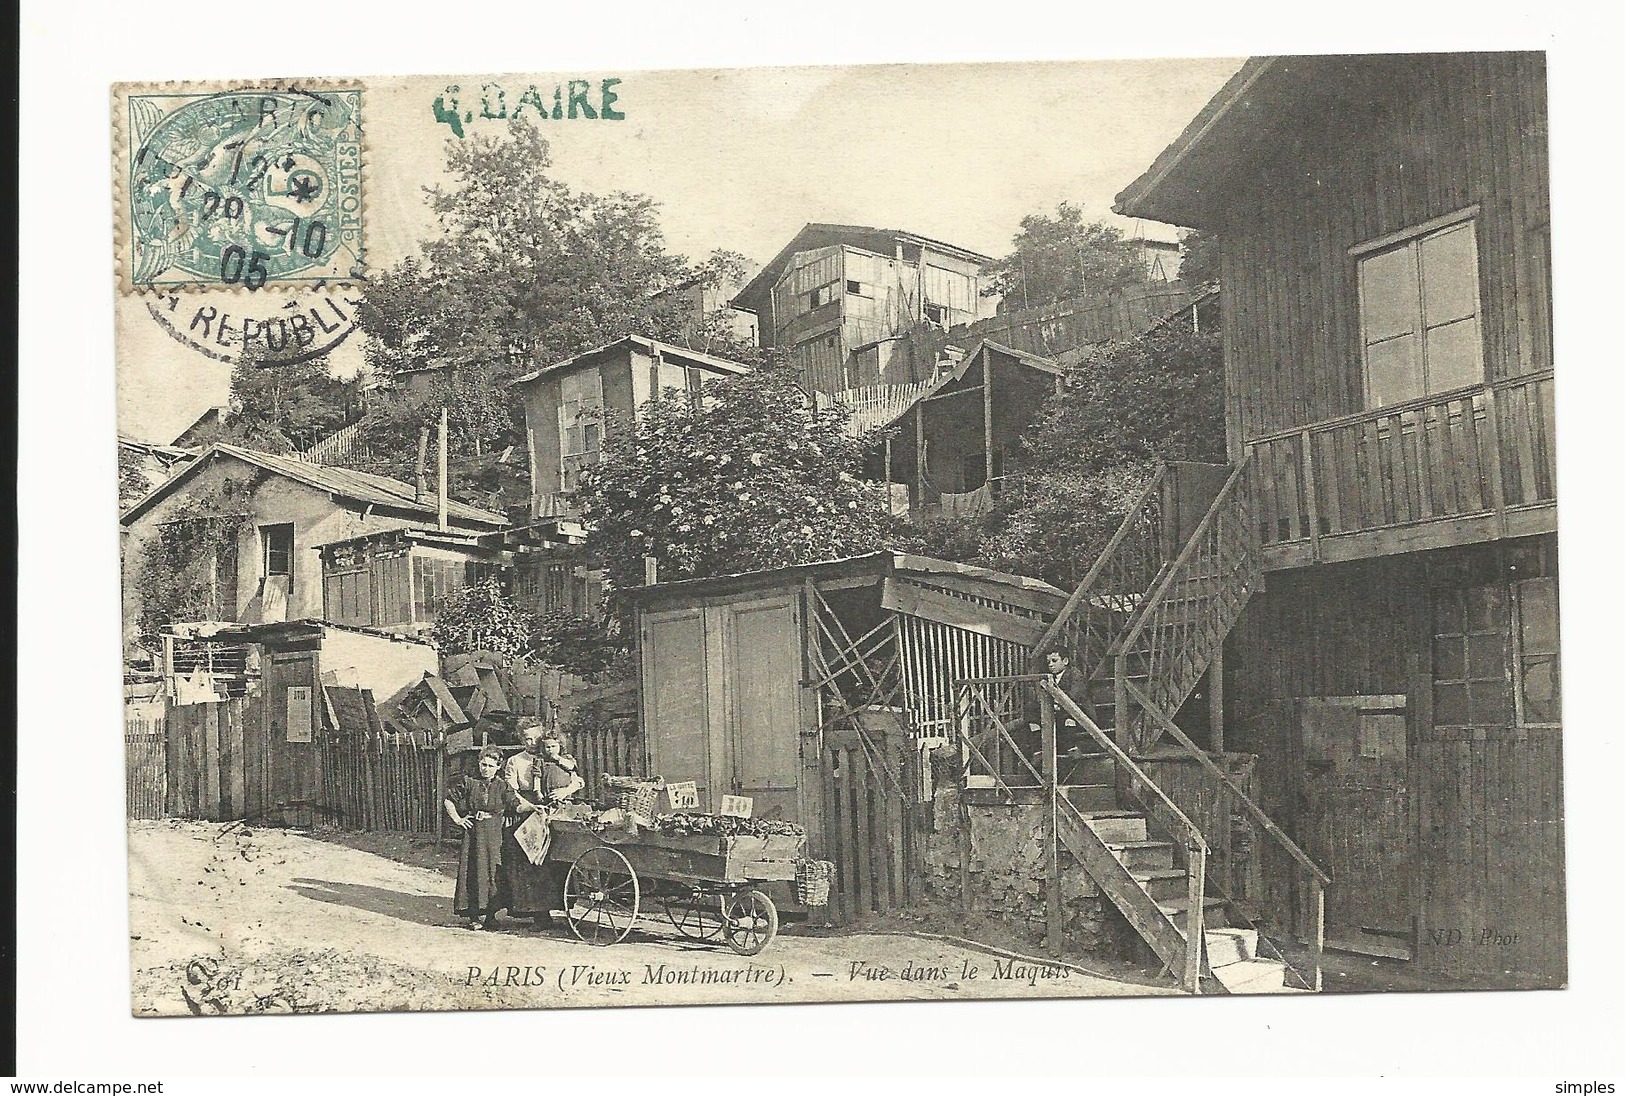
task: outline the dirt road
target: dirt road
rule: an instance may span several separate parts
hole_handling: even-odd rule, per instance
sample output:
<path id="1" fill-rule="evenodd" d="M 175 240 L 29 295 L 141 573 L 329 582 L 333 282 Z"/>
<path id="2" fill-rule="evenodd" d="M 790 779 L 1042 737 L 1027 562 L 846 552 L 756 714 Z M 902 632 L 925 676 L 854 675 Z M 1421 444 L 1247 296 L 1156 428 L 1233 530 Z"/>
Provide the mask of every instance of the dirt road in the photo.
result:
<path id="1" fill-rule="evenodd" d="M 1004 957 L 946 942 L 901 935 L 799 935 L 790 928 L 761 954 L 749 960 L 722 947 L 695 943 L 645 921 L 624 943 L 605 949 L 588 947 L 563 930 L 542 933 L 509 921 L 493 932 L 470 932 L 451 917 L 451 881 L 443 874 L 289 831 L 166 821 L 130 823 L 132 1010 L 138 1016 L 263 1012 L 413 1010 L 808 1001 L 1143 995 L 1173 992 L 1092 975 L 1063 965 Z"/>

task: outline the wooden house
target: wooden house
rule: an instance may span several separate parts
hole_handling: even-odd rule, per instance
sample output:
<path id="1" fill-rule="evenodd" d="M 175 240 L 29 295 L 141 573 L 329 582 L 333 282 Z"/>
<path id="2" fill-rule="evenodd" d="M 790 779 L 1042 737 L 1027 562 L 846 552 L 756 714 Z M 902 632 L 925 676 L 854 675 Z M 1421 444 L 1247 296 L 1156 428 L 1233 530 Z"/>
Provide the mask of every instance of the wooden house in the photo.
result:
<path id="1" fill-rule="evenodd" d="M 930 380 L 934 359 L 915 352 L 908 336 L 924 324 L 941 331 L 976 320 L 983 312 L 981 269 L 993 259 L 961 247 L 899 230 L 815 223 L 806 225 L 733 299 L 732 306 L 757 316 L 760 346 L 777 352 L 798 370 L 803 384 L 811 391 L 833 394 L 850 389 Z"/>
<path id="2" fill-rule="evenodd" d="M 670 782 L 695 781 L 703 810 L 716 810 L 723 794 L 750 796 L 755 817 L 795 820 L 806 826 L 812 851 L 838 863 L 838 905 L 849 915 L 885 908 L 919 894 L 920 849 L 905 816 L 928 796 L 920 750 L 953 732 L 956 678 L 1023 673 L 1034 645 L 1066 600 L 1062 592 L 1040 581 L 899 552 L 877 554 L 723 577 L 667 582 L 623 592 L 634 611 L 640 670 L 641 719 L 650 770 Z"/>
<path id="3" fill-rule="evenodd" d="M 1229 472 L 1197 530 L 1128 579 L 1132 532 L 1113 543 L 1052 631 L 1110 681 L 1117 735 L 1141 751 L 1166 745 L 1205 669 L 1210 675 L 1208 748 L 1234 747 L 1258 754 L 1259 806 L 1332 881 L 1324 889 L 1324 935 L 1331 946 L 1405 958 L 1425 972 L 1519 984 L 1560 985 L 1566 980 L 1562 770 L 1545 69 L 1541 54 L 1479 54 L 1251 59 L 1115 205 L 1119 213 L 1212 232 L 1221 242 Z M 1286 844 L 1261 840 L 1269 907 L 1322 891 Z M 1083 623 L 1115 583 L 1132 596 L 1123 620 L 1103 631 Z"/>
<path id="4" fill-rule="evenodd" d="M 225 530 L 210 558 L 191 563 L 209 569 L 213 599 L 206 618 L 247 624 L 322 617 L 327 609 L 319 546 L 354 536 L 417 525 L 438 519 L 439 499 L 433 494 L 419 495 L 412 486 L 390 478 L 219 443 L 133 505 L 120 516 L 123 540 L 123 610 L 127 642 L 133 644 L 141 609 L 141 580 L 147 552 L 162 552 L 162 530 L 174 523 L 217 523 Z M 508 525 L 504 516 L 448 499 L 446 513 L 448 528 L 465 533 L 490 532 Z"/>
<path id="5" fill-rule="evenodd" d="M 173 816 L 221 820 L 240 819 L 308 827 L 335 814 L 324 766 L 324 736 L 342 728 L 326 689 L 365 691 L 367 705 L 386 705 L 438 670 L 438 653 L 426 642 L 309 620 L 220 627 L 210 631 L 210 642 L 222 650 L 250 650 L 258 666 L 257 687 L 240 696 L 168 707 L 166 722 L 167 811 Z"/>
<path id="6" fill-rule="evenodd" d="M 1006 456 L 1061 382 L 1062 370 L 1053 361 L 984 340 L 959 359 L 943 363 L 936 377 L 919 385 L 880 389 L 867 401 L 853 392 L 841 396 L 852 410 L 854 429 L 890 428 L 887 437 L 868 454 L 865 472 L 875 482 L 906 485 L 909 512 L 915 517 L 978 513 L 989 509 L 1006 484 Z"/>
<path id="7" fill-rule="evenodd" d="M 545 366 L 509 382 L 523 404 L 531 471 L 533 519 L 579 517 L 574 498 L 582 471 L 597 464 L 605 441 L 606 417 L 613 414 L 630 421 L 651 398 L 667 390 L 697 393 L 707 381 L 747 373 L 749 367 L 707 354 L 633 335 Z"/>
<path id="8" fill-rule="evenodd" d="M 504 575 L 511 556 L 503 551 L 503 533 L 487 534 L 410 526 L 364 534 L 320 546 L 323 598 L 323 618 L 339 624 L 413 633 L 431 628 L 444 604 L 467 586 Z"/>

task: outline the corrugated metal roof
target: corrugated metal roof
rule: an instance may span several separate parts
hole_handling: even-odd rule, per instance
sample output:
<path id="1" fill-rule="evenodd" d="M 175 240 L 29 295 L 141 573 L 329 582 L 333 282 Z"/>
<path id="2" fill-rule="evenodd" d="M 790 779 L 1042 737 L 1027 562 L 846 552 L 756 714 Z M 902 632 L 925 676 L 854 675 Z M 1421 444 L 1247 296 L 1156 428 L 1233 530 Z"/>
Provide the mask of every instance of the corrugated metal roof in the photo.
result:
<path id="1" fill-rule="evenodd" d="M 421 502 L 417 501 L 414 487 L 396 479 L 350 469 L 311 463 L 293 457 L 263 452 L 225 443 L 216 443 L 197 460 L 146 495 L 120 517 L 121 524 L 127 524 L 195 475 L 218 456 L 228 456 L 347 500 L 425 515 L 438 515 L 438 495 L 426 492 Z M 502 515 L 453 500 L 447 500 L 447 516 L 464 522 L 496 527 L 507 526 L 508 520 Z"/>

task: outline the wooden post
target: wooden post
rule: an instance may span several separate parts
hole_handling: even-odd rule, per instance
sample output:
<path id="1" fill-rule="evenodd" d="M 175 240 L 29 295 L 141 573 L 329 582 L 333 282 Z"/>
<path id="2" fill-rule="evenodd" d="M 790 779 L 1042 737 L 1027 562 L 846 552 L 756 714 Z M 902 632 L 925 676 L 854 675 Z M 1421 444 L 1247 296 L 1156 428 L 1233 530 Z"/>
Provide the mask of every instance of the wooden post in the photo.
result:
<path id="1" fill-rule="evenodd" d="M 1225 751 L 1224 718 L 1224 668 L 1223 643 L 1221 639 L 1210 664 L 1208 672 L 1208 688 L 1210 739 L 1210 748 L 1213 753 L 1223 755 Z"/>
<path id="2" fill-rule="evenodd" d="M 1194 835 L 1186 835 L 1189 843 L 1187 864 L 1188 878 L 1187 896 L 1189 904 L 1187 910 L 1185 962 L 1182 981 L 1186 991 L 1192 994 L 1200 994 L 1202 959 L 1205 944 L 1204 925 L 1204 914 L 1206 850 Z"/>
<path id="3" fill-rule="evenodd" d="M 440 414 L 438 430 L 438 528 L 443 531 L 448 528 L 448 458 L 447 454 L 448 440 L 448 410 L 443 407 Z"/>
<path id="4" fill-rule="evenodd" d="M 1486 500 L 1494 510 L 1500 537 L 1505 537 L 1507 529 L 1504 498 L 1505 463 L 1502 452 L 1495 388 L 1486 386 L 1483 392 L 1488 439 L 1487 444 L 1487 467 L 1481 466 L 1489 496 Z M 1469 400 L 1466 411 L 1470 414 L 1471 405 Z"/>
<path id="5" fill-rule="evenodd" d="M 1039 690 L 1043 773 L 1048 792 L 1048 807 L 1045 838 L 1046 866 L 1046 945 L 1053 954 L 1062 949 L 1062 900 L 1059 861 L 1059 795 L 1056 732 L 1053 700 L 1047 691 Z"/>
<path id="6" fill-rule="evenodd" d="M 925 439 L 923 419 L 924 402 L 917 402 L 915 406 L 915 489 L 914 504 L 916 508 L 924 506 L 925 472 L 926 459 L 925 452 Z"/>
<path id="7" fill-rule="evenodd" d="M 1311 955 L 1313 991 L 1321 992 L 1323 979 L 1322 969 L 1325 938 L 1325 916 L 1324 889 L 1319 879 L 1311 877 L 1310 886 L 1313 921 L 1311 940 Z"/>
<path id="8" fill-rule="evenodd" d="M 1320 562 L 1320 539 L 1318 502 L 1312 446 L 1312 438 L 1310 430 L 1306 428 L 1300 432 L 1301 463 L 1306 502 L 1306 508 L 1312 557 L 1315 562 Z"/>
<path id="9" fill-rule="evenodd" d="M 887 492 L 887 498 L 886 502 L 889 516 L 893 513 L 891 488 L 892 484 L 891 474 L 892 464 L 892 435 L 888 432 L 884 442 L 884 463 L 885 467 L 884 480 Z"/>
<path id="10" fill-rule="evenodd" d="M 992 435 L 993 415 L 992 388 L 992 366 L 991 353 L 984 344 L 982 351 L 982 363 L 983 381 L 982 390 L 984 445 L 984 482 L 991 501 L 993 470 L 993 439 Z"/>

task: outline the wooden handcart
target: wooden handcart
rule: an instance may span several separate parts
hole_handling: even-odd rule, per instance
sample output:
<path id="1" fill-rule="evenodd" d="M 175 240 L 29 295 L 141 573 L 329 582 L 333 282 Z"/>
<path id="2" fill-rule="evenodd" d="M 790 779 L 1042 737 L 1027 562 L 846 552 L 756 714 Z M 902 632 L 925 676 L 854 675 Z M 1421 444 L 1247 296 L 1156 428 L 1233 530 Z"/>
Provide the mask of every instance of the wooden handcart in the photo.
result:
<path id="1" fill-rule="evenodd" d="M 795 880 L 798 860 L 804 859 L 805 838 L 799 835 L 735 836 L 697 835 L 669 836 L 646 829 L 599 829 L 582 821 L 553 819 L 547 859 L 568 867 L 564 885 L 564 907 L 571 931 L 581 940 L 602 947 L 624 940 L 642 913 L 657 905 L 677 932 L 690 939 L 722 942 L 741 955 L 757 955 L 776 937 L 780 919 L 774 902 L 761 888 L 764 883 Z"/>

